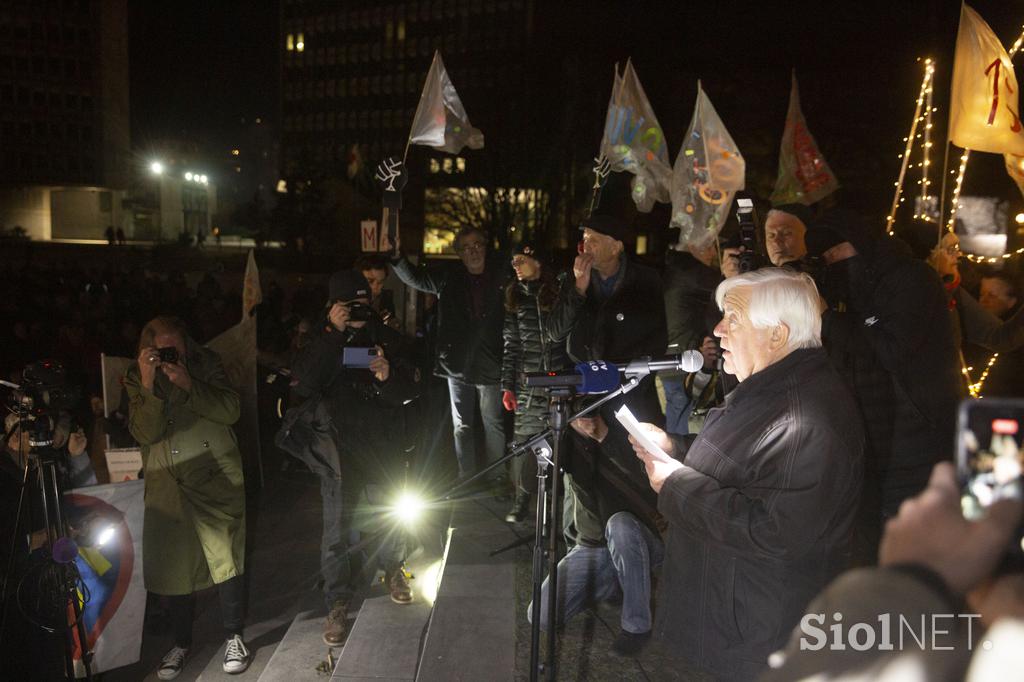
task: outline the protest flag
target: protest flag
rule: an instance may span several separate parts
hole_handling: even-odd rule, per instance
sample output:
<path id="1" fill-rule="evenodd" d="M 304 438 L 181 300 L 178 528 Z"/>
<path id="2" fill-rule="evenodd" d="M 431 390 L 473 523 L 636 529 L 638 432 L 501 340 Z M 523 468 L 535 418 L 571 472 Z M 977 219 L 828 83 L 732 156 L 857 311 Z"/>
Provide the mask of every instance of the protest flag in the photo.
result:
<path id="1" fill-rule="evenodd" d="M 671 226 L 680 228 L 679 244 L 701 246 L 717 236 L 728 215 L 735 192 L 745 187 L 745 162 L 739 150 L 698 81 L 698 94 L 692 119 L 674 166 L 671 185 L 672 215 Z"/>
<path id="2" fill-rule="evenodd" d="M 791 94 L 783 136 L 780 147 L 779 170 L 774 189 L 770 199 L 774 206 L 798 203 L 808 205 L 815 203 L 838 189 L 838 181 L 825 160 L 807 126 L 800 104 L 797 80 L 794 72 L 792 76 Z"/>
<path id="3" fill-rule="evenodd" d="M 1017 83 L 1012 63 L 1006 51 L 987 23 L 968 5 L 962 4 L 956 46 L 951 91 L 949 138 L 952 143 L 966 149 L 994 153 L 1024 155 L 1024 139 L 1019 113 Z"/>
<path id="4" fill-rule="evenodd" d="M 230 385 L 240 394 L 240 416 L 235 428 L 238 443 L 249 472 L 254 469 L 258 473 L 260 485 L 263 484 L 257 390 L 257 320 L 254 309 L 262 300 L 258 269 L 253 254 L 250 250 L 243 282 L 242 320 L 210 341 L 206 346 L 217 353 L 221 359 Z"/>
<path id="5" fill-rule="evenodd" d="M 664 135 L 631 62 L 627 61 L 624 71 L 620 77 L 617 67 L 601 145 L 601 154 L 610 162 L 612 171 L 633 173 L 634 177 L 631 186 L 632 199 L 640 212 L 650 212 L 655 202 L 669 203 L 670 199 L 669 189 L 672 172 Z"/>
<path id="6" fill-rule="evenodd" d="M 439 51 L 435 51 L 434 57 L 424 85 L 411 128 L 408 143 L 426 146 L 454 154 L 459 153 L 466 145 L 472 149 L 481 149 L 484 145 L 484 137 L 481 131 L 472 127 L 464 107 L 448 75 Z"/>

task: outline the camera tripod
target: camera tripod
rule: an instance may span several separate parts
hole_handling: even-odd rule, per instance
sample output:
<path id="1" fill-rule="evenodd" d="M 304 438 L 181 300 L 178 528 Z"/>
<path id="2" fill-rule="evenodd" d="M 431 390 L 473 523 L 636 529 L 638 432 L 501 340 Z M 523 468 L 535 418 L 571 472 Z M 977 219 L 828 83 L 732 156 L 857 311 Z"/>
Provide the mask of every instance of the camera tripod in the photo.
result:
<path id="1" fill-rule="evenodd" d="M 62 497 L 61 474 L 59 470 L 60 453 L 52 447 L 53 438 L 48 416 L 42 415 L 31 419 L 22 413 L 12 430 L 4 435 L 5 443 L 14 432 L 30 434 L 28 452 L 20 448 L 23 467 L 17 512 L 9 548 L 9 556 L 2 587 L 3 614 L 0 618 L 0 642 L 6 632 L 8 609 L 15 600 L 21 608 L 21 588 L 30 573 L 37 570 L 41 573 L 39 583 L 49 594 L 39 594 L 37 601 L 50 608 L 56 622 L 51 625 L 28 617 L 30 621 L 49 632 L 64 629 L 62 640 L 66 680 L 81 679 L 76 673 L 75 663 L 76 635 L 85 680 L 92 680 L 91 663 L 92 658 L 82 613 L 82 600 L 79 595 L 80 577 L 74 562 L 78 554 L 77 544 L 66 534 L 67 527 L 61 503 Z M 9 595 L 8 584 L 18 550 L 18 538 L 32 470 L 36 475 L 46 536 L 46 555 L 41 561 L 27 567 L 14 595 Z M 27 552 L 32 552 L 30 540 Z M 73 617 L 73 622 L 68 622 L 69 616 Z"/>

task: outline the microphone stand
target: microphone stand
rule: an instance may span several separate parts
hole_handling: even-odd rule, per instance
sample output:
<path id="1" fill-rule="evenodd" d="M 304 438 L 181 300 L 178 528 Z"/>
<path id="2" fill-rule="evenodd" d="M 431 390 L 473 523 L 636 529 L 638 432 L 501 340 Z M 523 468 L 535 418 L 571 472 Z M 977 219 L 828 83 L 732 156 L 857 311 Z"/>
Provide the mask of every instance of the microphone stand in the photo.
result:
<path id="1" fill-rule="evenodd" d="M 639 385 L 646 372 L 626 375 L 626 383 L 572 416 L 568 416 L 568 406 L 574 391 L 571 386 L 549 387 L 549 428 L 519 445 L 514 444 L 512 450 L 505 456 L 449 490 L 441 499 L 450 500 L 458 490 L 481 478 L 494 469 L 515 457 L 531 450 L 537 458 L 538 468 L 533 562 L 532 571 L 533 594 L 531 617 L 531 657 L 530 682 L 538 682 L 541 671 L 540 654 L 540 606 L 544 576 L 544 560 L 547 559 L 549 588 L 547 613 L 548 617 L 547 660 L 544 670 L 546 678 L 551 682 L 556 681 L 557 607 L 558 536 L 554 528 L 559 506 L 559 490 L 562 441 L 566 427 L 573 421 L 592 413 L 611 400 L 628 392 Z M 518 542 L 491 553 L 492 556 L 525 542 Z M 547 480 L 550 473 L 550 497 L 547 492 Z M 548 550 L 545 556 L 545 541 Z"/>

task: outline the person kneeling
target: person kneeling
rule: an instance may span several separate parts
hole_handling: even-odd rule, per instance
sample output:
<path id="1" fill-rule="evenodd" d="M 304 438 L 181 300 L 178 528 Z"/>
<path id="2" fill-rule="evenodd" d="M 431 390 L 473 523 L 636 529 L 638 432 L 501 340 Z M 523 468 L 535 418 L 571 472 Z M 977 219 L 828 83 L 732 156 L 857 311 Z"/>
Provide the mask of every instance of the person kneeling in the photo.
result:
<path id="1" fill-rule="evenodd" d="M 654 523 L 656 515 L 650 490 L 641 486 L 646 480 L 626 446 L 624 435 L 617 431 L 610 436 L 607 424 L 599 417 L 578 419 L 571 424 L 575 432 L 564 465 L 571 474 L 571 489 L 576 499 L 575 520 L 577 543 L 559 563 L 557 573 L 557 624 L 563 624 L 596 602 L 622 598 L 621 631 L 612 646 L 621 655 L 636 655 L 649 638 L 652 624 L 651 601 L 651 571 L 662 563 L 664 547 Z M 543 582 L 540 609 L 540 627 L 545 630 L 551 626 L 548 608 L 548 578 Z M 533 603 L 528 608 L 527 618 L 532 622 Z"/>

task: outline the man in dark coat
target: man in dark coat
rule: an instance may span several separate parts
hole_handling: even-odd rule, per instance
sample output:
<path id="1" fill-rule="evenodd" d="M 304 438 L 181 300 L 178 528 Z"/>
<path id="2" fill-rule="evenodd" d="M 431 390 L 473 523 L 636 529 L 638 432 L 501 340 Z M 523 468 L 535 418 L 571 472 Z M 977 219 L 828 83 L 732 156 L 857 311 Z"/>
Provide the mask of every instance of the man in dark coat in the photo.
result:
<path id="1" fill-rule="evenodd" d="M 597 360 L 621 362 L 645 356 L 657 357 L 666 354 L 667 337 L 663 285 L 656 270 L 626 257 L 624 244 L 629 241 L 629 228 L 615 217 L 598 215 L 590 218 L 583 226 L 583 251 L 576 257 L 571 278 L 563 274 L 559 302 L 551 316 L 548 329 L 554 338 L 564 338 L 569 359 L 575 363 Z M 649 421 L 662 419 L 652 375 L 648 377 L 624 398 L 636 416 Z M 625 433 L 613 418 L 614 411 L 624 402 L 620 399 L 611 401 L 601 410 L 610 426 L 624 441 Z"/>
<path id="2" fill-rule="evenodd" d="M 402 405 L 417 396 L 417 375 L 403 338 L 376 315 L 371 313 L 369 285 L 359 271 L 343 271 L 333 274 L 329 283 L 329 306 L 318 335 L 299 351 L 292 365 L 295 394 L 308 403 L 296 409 L 311 409 L 315 427 L 328 431 L 334 447 L 303 453 L 303 459 L 320 478 L 323 509 L 321 564 L 325 601 L 329 611 L 322 638 L 328 646 L 339 646 L 346 636 L 346 605 L 356 591 L 358 574 L 349 537 L 367 523 L 355 513 L 364 498 L 376 504 L 376 483 L 389 492 L 402 487 L 405 462 L 400 459 L 406 448 L 398 435 L 402 433 Z M 404 559 L 401 534 L 384 528 L 386 539 L 377 553 L 392 600 L 400 605 L 412 602 L 412 593 L 401 568 Z M 368 366 L 344 366 L 344 349 L 376 349 Z"/>
<path id="3" fill-rule="evenodd" d="M 726 369 L 741 382 L 722 407 L 712 410 L 699 436 L 690 447 L 651 424 L 643 426 L 663 452 L 650 452 L 632 440 L 658 498 L 659 510 L 669 524 L 666 555 L 659 591 L 655 634 L 670 648 L 723 679 L 751 679 L 766 667 L 767 656 L 782 644 L 811 597 L 845 567 L 861 483 L 863 434 L 853 398 L 821 347 L 818 291 L 809 276 L 786 269 L 768 268 L 727 279 L 715 293 L 725 316 L 714 332 L 721 339 Z"/>
<path id="4" fill-rule="evenodd" d="M 416 269 L 399 254 L 391 263 L 395 273 L 406 285 L 438 297 L 435 374 L 448 380 L 455 437 L 455 446 L 460 478 L 470 477 L 477 470 L 475 451 L 477 413 L 483 423 L 487 463 L 495 462 L 503 456 L 505 448 L 504 421 L 500 381 L 502 352 L 503 296 L 508 270 L 498 261 L 488 258 L 488 238 L 477 227 L 461 230 L 455 240 L 455 248 L 461 260 L 460 264 L 441 269 Z M 390 249 L 390 243 L 385 238 L 383 248 Z"/>
<path id="5" fill-rule="evenodd" d="M 858 563 L 872 564 L 884 522 L 895 515 L 901 503 L 924 488 L 935 462 L 952 457 L 956 407 L 961 395 L 960 364 L 945 293 L 938 277 L 926 263 L 913 258 L 900 240 L 869 235 L 856 218 L 834 213 L 817 222 L 807 234 L 811 255 L 820 256 L 825 265 L 823 291 L 829 307 L 823 312 L 822 337 L 831 361 L 852 389 L 862 415 L 866 436 L 864 489 L 856 550 Z"/>

